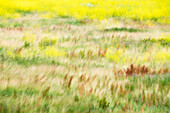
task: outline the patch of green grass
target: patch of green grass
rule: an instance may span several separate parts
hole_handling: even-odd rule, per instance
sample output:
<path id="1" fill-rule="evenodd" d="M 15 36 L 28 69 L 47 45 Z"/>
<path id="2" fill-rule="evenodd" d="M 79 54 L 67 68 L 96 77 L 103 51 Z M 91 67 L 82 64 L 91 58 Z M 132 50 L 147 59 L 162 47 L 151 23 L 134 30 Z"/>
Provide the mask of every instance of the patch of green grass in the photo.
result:
<path id="1" fill-rule="evenodd" d="M 67 25 L 65 24 L 72 25 L 81 25 L 84 23 L 80 20 L 78 20 L 71 18 L 72 19 L 68 18 L 63 18 L 63 20 L 61 19 L 60 21 L 60 18 L 55 18 L 51 19 L 42 19 L 38 22 L 40 26 L 45 26 L 58 25 L 64 24 Z"/>
<path id="2" fill-rule="evenodd" d="M 0 22 L 0 28 L 3 28 L 6 27 L 4 28 L 8 27 L 12 28 L 23 27 L 25 25 L 23 23 L 9 20 L 9 21 L 4 22 Z"/>
<path id="3" fill-rule="evenodd" d="M 16 9 L 15 12 L 18 13 L 23 14 L 21 15 L 26 16 L 27 14 L 31 14 L 34 13 L 30 10 L 26 10 Z"/>
<path id="4" fill-rule="evenodd" d="M 39 91 L 38 90 L 30 89 L 19 89 L 10 87 L 5 89 L 0 89 L 0 96 L 8 97 L 13 96 L 17 96 L 20 95 L 18 96 L 22 95 L 31 96 L 37 94 L 39 94 Z"/>
<path id="5" fill-rule="evenodd" d="M 136 29 L 132 28 L 112 28 L 110 29 L 105 29 L 106 32 L 114 32 L 112 31 L 117 32 L 123 32 L 121 31 L 130 32 L 147 32 L 147 30 Z"/>
<path id="6" fill-rule="evenodd" d="M 36 65 L 46 64 L 51 65 L 65 65 L 61 63 L 63 62 L 61 62 L 57 59 L 49 58 L 44 58 L 46 59 L 42 58 L 36 57 L 38 58 L 25 58 L 27 59 L 21 58 L 23 59 L 17 58 L 9 58 L 5 61 L 9 62 L 13 62 L 24 66 L 25 64 L 25 66 Z"/>

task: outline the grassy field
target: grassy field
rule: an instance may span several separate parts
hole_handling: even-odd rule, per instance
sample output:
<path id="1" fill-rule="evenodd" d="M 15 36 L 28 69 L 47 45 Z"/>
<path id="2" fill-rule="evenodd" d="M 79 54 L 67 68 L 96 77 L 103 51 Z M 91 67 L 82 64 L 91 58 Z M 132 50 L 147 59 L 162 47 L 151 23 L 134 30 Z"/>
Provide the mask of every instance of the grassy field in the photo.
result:
<path id="1" fill-rule="evenodd" d="M 34 0 L 14 0 L 7 3 L 2 0 L 0 0 L 0 32 L 0 113 L 21 113 L 48 113 L 46 112 L 54 113 L 58 112 L 79 113 L 117 112 L 142 113 L 165 113 L 170 111 L 170 73 L 169 69 L 170 65 L 170 45 L 169 4 L 168 0 L 146 0 L 136 0 L 132 1 L 128 0 L 117 0 L 113 1 L 109 0 L 104 1 L 100 0 L 87 0 L 86 2 L 75 0 L 70 1 L 66 0 L 56 2 L 51 0 L 47 1 Z M 76 6 L 76 9 L 69 9 Z M 41 2 L 42 6 L 38 6 Z"/>

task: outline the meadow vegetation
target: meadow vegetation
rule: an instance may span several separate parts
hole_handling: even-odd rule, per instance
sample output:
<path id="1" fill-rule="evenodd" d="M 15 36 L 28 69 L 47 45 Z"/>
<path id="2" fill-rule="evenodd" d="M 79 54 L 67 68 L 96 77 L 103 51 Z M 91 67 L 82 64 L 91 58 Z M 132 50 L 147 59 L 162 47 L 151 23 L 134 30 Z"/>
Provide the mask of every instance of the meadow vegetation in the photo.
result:
<path id="1" fill-rule="evenodd" d="M 117 0 L 85 0 L 87 1 L 81 0 L 55 0 L 57 1 L 51 0 L 24 0 L 26 1 L 20 0 L 14 0 L 6 2 L 7 1 L 1 0 L 0 1 L 0 7 L 1 5 L 0 12 L 0 16 L 5 16 L 3 17 L 10 18 L 21 17 L 27 14 L 37 13 L 41 14 L 38 16 L 41 16 L 45 18 L 51 18 L 59 16 L 66 17 L 73 17 L 77 19 L 82 19 L 86 18 L 95 19 L 106 19 L 111 17 L 115 17 L 128 18 L 136 20 L 151 20 L 156 21 L 160 23 L 169 24 L 170 9 L 169 6 L 170 5 L 169 0 Z"/>
<path id="2" fill-rule="evenodd" d="M 95 112 L 129 112 L 164 113 L 170 111 L 170 94 L 169 90 L 170 76 L 169 66 L 170 62 L 170 28 L 169 24 L 170 10 L 168 0 L 121 0 L 62 0 L 58 1 L 50 0 L 8 0 L 8 2 L 0 0 L 0 113 L 15 112 L 47 113 L 64 112 L 72 113 L 76 112 Z"/>

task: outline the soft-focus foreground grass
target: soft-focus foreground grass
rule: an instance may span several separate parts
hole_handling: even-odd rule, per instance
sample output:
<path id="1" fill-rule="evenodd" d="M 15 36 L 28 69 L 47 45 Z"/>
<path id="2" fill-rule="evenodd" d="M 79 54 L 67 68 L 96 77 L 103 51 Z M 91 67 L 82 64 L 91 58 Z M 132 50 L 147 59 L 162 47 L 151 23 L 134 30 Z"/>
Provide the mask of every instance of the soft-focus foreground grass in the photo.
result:
<path id="1" fill-rule="evenodd" d="M 170 15 L 169 0 L 113 0 L 115 1 L 107 0 L 62 0 L 58 1 L 50 0 L 13 0 L 9 1 L 0 0 L 0 91 L 0 113 L 15 112 L 52 112 L 142 112 L 170 112 L 169 91 L 170 71 L 169 73 L 170 55 L 169 49 L 170 43 L 170 36 L 169 17 Z"/>
<path id="2" fill-rule="evenodd" d="M 27 16 L 14 19 L 6 19 L 0 23 L 0 56 L 1 60 L 0 65 L 0 112 L 6 113 L 9 112 L 52 112 L 50 113 L 59 112 L 149 112 L 169 112 L 169 94 L 170 96 L 169 87 L 170 75 L 169 71 L 170 55 L 169 51 L 170 41 L 169 34 L 170 30 L 169 26 L 154 24 L 151 26 L 138 22 L 125 20 L 109 19 L 105 21 L 90 20 L 86 19 L 81 21 L 70 18 L 59 18 L 47 19 L 41 18 L 36 15 L 27 15 Z"/>

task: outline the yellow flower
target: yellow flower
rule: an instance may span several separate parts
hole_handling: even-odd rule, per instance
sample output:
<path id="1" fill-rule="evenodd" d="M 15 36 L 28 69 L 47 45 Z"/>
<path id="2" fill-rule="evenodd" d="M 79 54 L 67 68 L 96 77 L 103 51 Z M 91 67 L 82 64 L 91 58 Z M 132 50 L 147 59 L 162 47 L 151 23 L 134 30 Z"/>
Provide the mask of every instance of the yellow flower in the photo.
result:
<path id="1" fill-rule="evenodd" d="M 116 50 L 112 47 L 108 49 L 105 55 L 106 58 L 112 60 L 117 63 L 121 61 L 125 61 L 124 57 L 123 59 L 124 55 L 123 54 L 124 50 L 122 49 Z"/>
<path id="2" fill-rule="evenodd" d="M 42 17 L 46 18 L 50 18 L 58 16 L 69 16 L 78 19 L 88 18 L 93 19 L 103 20 L 109 17 L 117 16 L 125 18 L 138 19 L 142 21 L 145 20 L 155 20 L 160 23 L 165 23 L 169 24 L 170 23 L 169 18 L 169 14 L 170 10 L 169 5 L 169 1 L 167 0 L 134 0 L 136 1 L 128 0 L 11 0 L 3 1 L 5 0 L 0 0 L 0 16 L 6 17 L 7 18 L 11 17 L 13 18 L 20 17 L 23 13 L 32 12 L 38 12 L 38 14 Z"/>
<path id="3" fill-rule="evenodd" d="M 27 34 L 25 34 L 22 39 L 22 41 L 30 43 L 33 43 L 35 38 L 33 37 L 35 36 L 31 36 Z"/>
<path id="4" fill-rule="evenodd" d="M 46 48 L 43 52 L 44 55 L 48 57 L 53 57 L 64 56 L 65 54 L 65 52 L 57 49 L 57 48 L 49 46 L 49 47 Z"/>
<path id="5" fill-rule="evenodd" d="M 160 61 L 165 62 L 169 60 L 170 60 L 170 53 L 168 52 L 159 52 L 155 54 L 154 55 L 154 61 Z"/>

